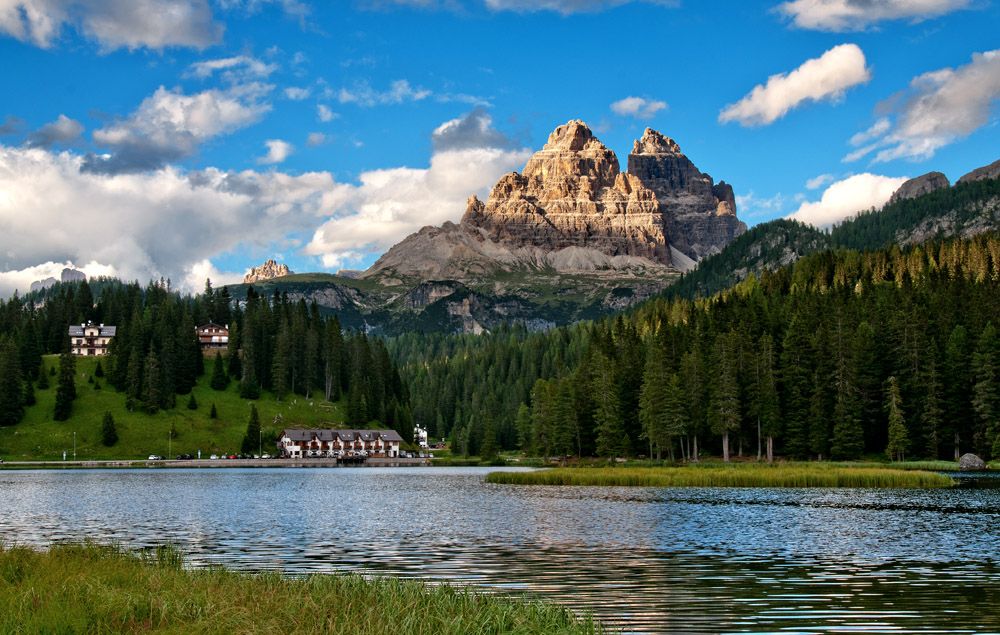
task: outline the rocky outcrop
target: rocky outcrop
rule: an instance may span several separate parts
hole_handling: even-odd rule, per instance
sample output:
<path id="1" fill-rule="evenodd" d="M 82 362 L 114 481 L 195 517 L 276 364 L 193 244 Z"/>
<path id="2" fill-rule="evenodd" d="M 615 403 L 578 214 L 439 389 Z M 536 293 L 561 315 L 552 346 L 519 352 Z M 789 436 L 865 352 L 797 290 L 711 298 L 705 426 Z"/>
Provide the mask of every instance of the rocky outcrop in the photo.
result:
<path id="1" fill-rule="evenodd" d="M 904 182 L 896 192 L 889 199 L 888 204 L 892 204 L 902 200 L 915 198 L 939 189 L 950 187 L 950 182 L 944 174 L 939 172 L 930 172 Z"/>
<path id="2" fill-rule="evenodd" d="M 81 271 L 65 267 L 62 271 L 59 279 L 52 277 L 39 281 L 32 282 L 29 289 L 30 292 L 36 291 L 48 288 L 60 282 L 66 282 L 83 281 L 87 279 L 86 274 Z"/>
<path id="3" fill-rule="evenodd" d="M 978 168 L 960 178 L 956 183 L 960 183 L 984 179 L 991 179 L 1000 178 L 1000 160 L 998 160 L 986 166 Z"/>
<path id="4" fill-rule="evenodd" d="M 253 267 L 245 276 L 243 280 L 244 284 L 256 283 L 275 278 L 290 275 L 294 273 L 284 264 L 278 265 L 273 259 L 269 259 L 260 267 Z"/>
<path id="5" fill-rule="evenodd" d="M 988 465 L 978 456 L 971 453 L 967 453 L 960 457 L 958 464 L 959 470 L 963 472 L 970 471 L 980 471 L 988 469 Z"/>
<path id="6" fill-rule="evenodd" d="M 621 172 L 616 154 L 599 141 L 582 121 L 571 121 L 553 131 L 543 149 L 533 155 L 521 173 L 508 173 L 498 181 L 485 202 L 471 195 L 459 226 L 448 222 L 440 227 L 425 227 L 389 250 L 363 276 L 399 281 L 416 277 L 425 281 L 447 279 L 462 280 L 520 268 L 550 268 L 559 272 L 612 270 L 689 270 L 703 256 L 715 253 L 747 227 L 735 217 L 736 205 L 732 187 L 699 171 L 674 141 L 648 128 L 629 156 L 629 172 Z"/>

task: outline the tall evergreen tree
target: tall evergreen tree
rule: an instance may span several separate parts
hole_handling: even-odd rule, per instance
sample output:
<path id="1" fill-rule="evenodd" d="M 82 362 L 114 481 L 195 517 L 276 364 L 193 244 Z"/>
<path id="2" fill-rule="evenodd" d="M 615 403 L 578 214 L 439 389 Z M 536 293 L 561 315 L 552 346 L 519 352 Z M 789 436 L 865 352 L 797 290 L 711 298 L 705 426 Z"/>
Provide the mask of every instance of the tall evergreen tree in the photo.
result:
<path id="1" fill-rule="evenodd" d="M 1000 343 L 992 322 L 988 322 L 982 333 L 972 360 L 971 368 L 973 385 L 972 405 L 975 416 L 975 423 L 973 433 L 973 441 L 975 450 L 980 456 L 989 457 L 1000 433 L 1000 388 Z"/>
<path id="2" fill-rule="evenodd" d="M 53 419 L 57 421 L 64 421 L 69 418 L 72 402 L 76 398 L 75 375 L 75 359 L 67 350 L 60 355 L 57 387 L 54 410 Z"/>
<path id="3" fill-rule="evenodd" d="M 710 413 L 713 432 L 722 436 L 723 461 L 729 463 L 730 453 L 730 434 L 738 429 L 741 418 L 739 395 L 739 386 L 736 374 L 737 370 L 736 353 L 736 336 L 732 333 L 717 335 L 714 351 L 716 371 L 712 387 Z"/>
<path id="4" fill-rule="evenodd" d="M 102 422 L 101 432 L 102 444 L 108 447 L 114 446 L 118 440 L 118 436 L 113 416 L 110 410 L 106 410 Z"/>
<path id="5" fill-rule="evenodd" d="M 909 444 L 907 431 L 904 418 L 899 386 L 896 377 L 889 377 L 885 393 L 885 408 L 888 414 L 888 444 L 886 450 L 886 454 L 891 461 L 903 461 Z"/>
<path id="6" fill-rule="evenodd" d="M 261 442 L 261 429 L 258 412 L 254 404 L 251 404 L 251 409 L 245 434 L 241 446 L 241 453 L 245 455 L 253 455 L 255 449 L 259 449 Z"/>
<path id="7" fill-rule="evenodd" d="M 597 406 L 595 413 L 596 451 L 598 455 L 612 459 L 623 455 L 631 445 L 626 433 L 621 411 L 613 361 L 603 355 L 597 355 L 594 377 L 593 392 Z"/>
<path id="8" fill-rule="evenodd" d="M 213 373 L 210 383 L 211 389 L 218 391 L 225 390 L 228 386 L 230 379 L 225 369 L 221 351 L 216 351 L 216 354 L 213 366 Z"/>
<path id="9" fill-rule="evenodd" d="M 8 426 L 17 424 L 23 416 L 24 385 L 19 352 L 16 345 L 11 338 L 5 335 L 0 335 L 0 426 Z"/>

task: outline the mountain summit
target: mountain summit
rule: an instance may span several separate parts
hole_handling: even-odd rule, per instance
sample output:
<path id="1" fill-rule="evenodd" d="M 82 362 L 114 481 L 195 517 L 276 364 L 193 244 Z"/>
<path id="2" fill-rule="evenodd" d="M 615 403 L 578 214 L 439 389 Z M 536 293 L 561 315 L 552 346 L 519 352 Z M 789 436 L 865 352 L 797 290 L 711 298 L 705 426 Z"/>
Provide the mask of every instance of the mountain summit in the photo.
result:
<path id="1" fill-rule="evenodd" d="M 584 122 L 575 120 L 554 129 L 543 149 L 534 154 L 521 173 L 513 172 L 503 176 L 493 188 L 486 203 L 471 195 L 460 225 L 448 223 L 439 228 L 426 227 L 395 245 L 366 272 L 365 276 L 464 280 L 474 276 L 524 267 L 551 268 L 559 272 L 644 269 L 690 269 L 700 258 L 720 251 L 730 240 L 746 231 L 746 225 L 737 219 L 733 188 L 699 171 L 674 141 L 649 128 L 635 144 L 628 160 L 628 172 L 621 172 L 617 156 L 593 135 Z"/>

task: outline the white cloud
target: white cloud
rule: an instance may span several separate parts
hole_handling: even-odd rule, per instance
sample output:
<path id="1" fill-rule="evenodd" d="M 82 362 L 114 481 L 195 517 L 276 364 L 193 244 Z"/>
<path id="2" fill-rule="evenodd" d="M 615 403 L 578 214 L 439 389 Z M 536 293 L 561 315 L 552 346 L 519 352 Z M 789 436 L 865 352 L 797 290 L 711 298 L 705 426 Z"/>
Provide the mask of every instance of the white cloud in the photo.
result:
<path id="1" fill-rule="evenodd" d="M 874 207 L 881 208 L 898 188 L 906 181 L 909 177 L 889 177 L 867 173 L 862 173 L 833 183 L 823 193 L 820 201 L 802 203 L 797 211 L 787 217 L 819 227 L 828 226 Z"/>
<path id="2" fill-rule="evenodd" d="M 818 189 L 820 187 L 835 180 L 835 177 L 831 174 L 822 174 L 811 179 L 808 179 L 806 183 L 806 188 L 810 190 Z"/>
<path id="3" fill-rule="evenodd" d="M 311 89 L 298 87 L 290 87 L 285 89 L 284 93 L 287 98 L 296 101 L 300 101 L 309 97 L 311 93 Z"/>
<path id="4" fill-rule="evenodd" d="M 597 12 L 635 1 L 671 7 L 675 7 L 679 5 L 679 0 L 485 0 L 486 6 L 495 11 L 503 11 L 507 10 L 519 12 L 554 11 L 566 15 L 583 12 Z M 396 0 L 407 3 L 414 3 L 427 2 L 427 0 Z"/>
<path id="5" fill-rule="evenodd" d="M 855 161 L 877 150 L 872 164 L 902 158 L 913 160 L 924 160 L 934 155 L 937 150 L 967 136 L 996 119 L 997 106 L 1000 101 L 1000 49 L 974 54 L 970 63 L 954 69 L 948 68 L 926 73 L 913 79 L 908 90 L 882 106 L 892 108 L 891 116 L 879 120 L 871 129 L 852 138 L 852 145 L 869 144 L 845 156 L 844 162 Z"/>
<path id="6" fill-rule="evenodd" d="M 504 148 L 513 146 L 513 141 L 504 134 L 492 128 L 492 119 L 488 112 L 483 107 L 476 107 L 461 117 L 444 123 L 434 130 L 430 138 L 436 151 L 492 147 Z"/>
<path id="7" fill-rule="evenodd" d="M 160 49 L 175 46 L 203 49 L 221 41 L 223 26 L 214 20 L 208 4 L 200 0 L 6 0 L 0 4 L 0 31 L 21 41 L 45 48 L 53 46 L 67 25 L 99 43 L 103 50 L 110 51 L 122 48 L 133 50 L 140 48 Z"/>
<path id="8" fill-rule="evenodd" d="M 36 147 L 49 148 L 56 144 L 67 144 L 79 139 L 84 130 L 83 125 L 77 121 L 60 114 L 56 121 L 46 124 L 39 129 L 28 134 L 26 140 L 26 145 L 30 147 Z"/>
<path id="9" fill-rule="evenodd" d="M 265 79 L 278 69 L 277 65 L 264 62 L 254 57 L 247 55 L 240 55 L 231 57 L 199 61 L 190 65 L 184 76 L 205 79 L 210 77 L 217 72 L 221 73 L 222 78 L 232 83 L 242 82 L 255 79 Z"/>
<path id="10" fill-rule="evenodd" d="M 317 113 L 318 119 L 322 122 L 328 122 L 340 116 L 336 113 L 335 113 L 327 106 L 323 104 L 317 104 Z"/>
<path id="11" fill-rule="evenodd" d="M 719 122 L 724 123 L 735 120 L 744 126 L 764 125 L 772 123 L 806 100 L 818 101 L 826 99 L 835 101 L 842 98 L 847 89 L 868 81 L 871 75 L 862 51 L 856 44 L 842 44 L 827 51 L 819 58 L 808 60 L 796 69 L 786 74 L 779 74 L 769 77 L 766 85 L 759 85 L 737 103 L 728 105 L 720 111 Z"/>
<path id="12" fill-rule="evenodd" d="M 749 218 L 755 218 L 764 216 L 768 216 L 772 217 L 781 212 L 784 206 L 785 196 L 779 192 L 772 197 L 762 198 L 756 195 L 754 191 L 750 190 L 746 195 L 736 195 L 737 209 L 740 210 L 741 216 Z"/>
<path id="13" fill-rule="evenodd" d="M 328 139 L 326 134 L 317 132 L 313 132 L 308 134 L 306 145 L 311 148 L 317 147 L 327 144 Z"/>
<path id="14" fill-rule="evenodd" d="M 938 16 L 967 7 L 972 4 L 971 0 L 792 0 L 776 7 L 777 11 L 792 19 L 794 24 L 801 28 L 826 31 L 838 31 L 861 30 L 880 21 L 902 19 L 917 21 Z"/>
<path id="15" fill-rule="evenodd" d="M 413 88 L 407 80 L 397 80 L 392 82 L 389 90 L 380 92 L 375 90 L 366 82 L 358 82 L 352 89 L 343 88 L 335 95 L 340 103 L 355 103 L 361 106 L 368 107 L 377 105 L 398 104 L 408 101 L 420 101 L 432 95 L 432 91 L 420 88 Z"/>
<path id="16" fill-rule="evenodd" d="M 204 287 L 206 280 L 211 280 L 213 287 L 217 288 L 228 285 L 242 284 L 245 273 L 220 271 L 210 260 L 206 258 L 185 268 L 181 282 L 181 288 L 200 292 Z"/>
<path id="17" fill-rule="evenodd" d="M 291 144 L 279 139 L 271 139 L 264 142 L 268 149 L 268 153 L 264 157 L 260 157 L 255 161 L 259 164 L 276 164 L 285 161 L 294 151 L 294 146 Z"/>
<path id="18" fill-rule="evenodd" d="M 76 265 L 72 261 L 60 262 L 49 262 L 44 263 L 19 270 L 7 271 L 0 271 L 0 298 L 9 297 L 16 290 L 22 295 L 30 290 L 30 285 L 34 282 L 52 278 L 59 280 L 63 269 L 68 268 L 83 271 L 89 279 L 98 276 L 117 276 L 118 272 L 113 267 L 95 262 L 91 262 L 85 265 Z"/>
<path id="19" fill-rule="evenodd" d="M 109 173 L 154 170 L 167 164 L 193 155 L 200 144 L 214 137 L 229 133 L 259 120 L 271 107 L 261 99 L 272 87 L 254 83 L 232 87 L 224 91 L 213 89 L 192 95 L 185 95 L 178 89 L 168 90 L 161 86 L 154 94 L 144 100 L 132 115 L 109 124 L 92 134 L 95 145 L 110 148 L 110 154 L 101 156 L 88 156 L 83 170 Z"/>
<path id="20" fill-rule="evenodd" d="M 616 113 L 623 116 L 631 116 L 637 119 L 650 119 L 655 116 L 657 112 L 668 108 L 667 103 L 663 101 L 648 100 L 644 98 L 630 96 L 611 104 L 611 110 Z"/>
<path id="21" fill-rule="evenodd" d="M 332 269 L 357 259 L 359 254 L 381 253 L 406 236 L 427 225 L 436 225 L 448 220 L 457 221 L 464 211 L 467 197 L 474 193 L 483 197 L 502 175 L 523 166 L 532 153 L 528 150 L 509 151 L 493 148 L 440 151 L 432 156 L 430 167 L 426 169 L 401 168 L 371 171 L 360 175 L 360 185 L 348 187 L 337 193 L 339 213 L 317 229 L 304 253 L 321 257 L 325 267 Z"/>

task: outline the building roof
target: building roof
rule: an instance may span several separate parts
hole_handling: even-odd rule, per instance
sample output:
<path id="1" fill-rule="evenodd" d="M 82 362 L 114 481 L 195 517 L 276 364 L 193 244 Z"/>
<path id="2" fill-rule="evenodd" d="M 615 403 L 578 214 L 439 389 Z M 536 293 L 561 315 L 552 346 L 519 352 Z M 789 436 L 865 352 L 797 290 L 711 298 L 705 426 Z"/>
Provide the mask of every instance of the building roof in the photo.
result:
<path id="1" fill-rule="evenodd" d="M 220 325 L 216 323 L 207 323 L 207 324 L 197 327 L 197 330 L 201 331 L 206 329 L 213 328 L 229 331 L 227 326 Z"/>
<path id="2" fill-rule="evenodd" d="M 68 331 L 70 337 L 81 337 L 85 336 L 85 328 L 98 328 L 98 337 L 114 337 L 116 334 L 116 326 L 98 325 L 92 325 L 92 324 L 71 325 Z"/>
<path id="3" fill-rule="evenodd" d="M 314 439 L 321 441 L 333 441 L 335 437 L 343 442 L 359 440 L 373 442 L 379 439 L 389 442 L 402 442 L 403 438 L 394 430 L 350 430 L 344 429 L 330 430 L 286 429 L 281 436 L 293 441 L 304 441 L 308 442 Z"/>

